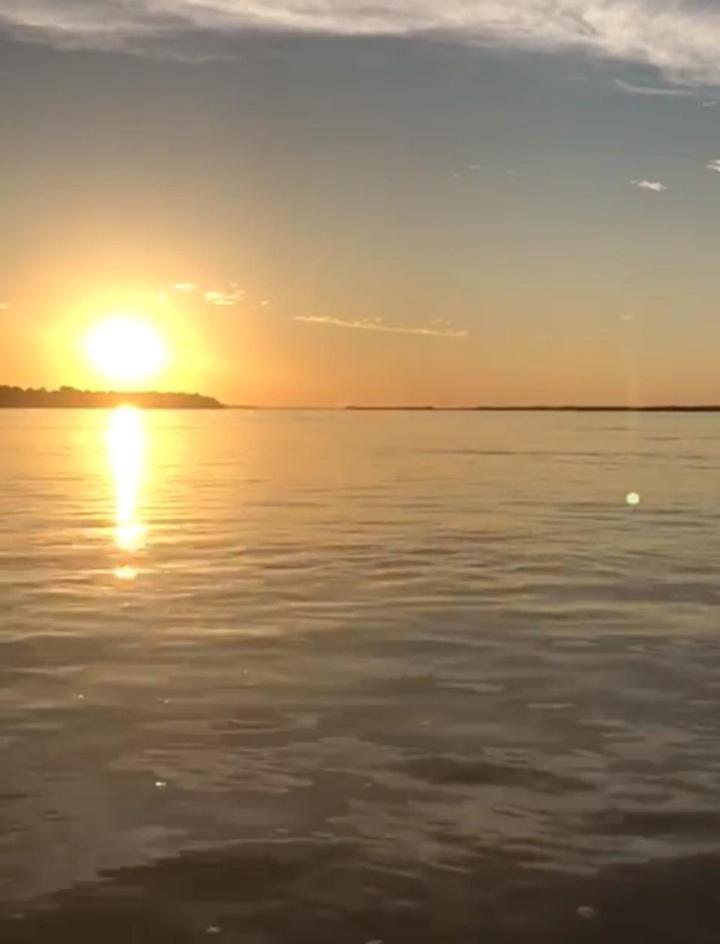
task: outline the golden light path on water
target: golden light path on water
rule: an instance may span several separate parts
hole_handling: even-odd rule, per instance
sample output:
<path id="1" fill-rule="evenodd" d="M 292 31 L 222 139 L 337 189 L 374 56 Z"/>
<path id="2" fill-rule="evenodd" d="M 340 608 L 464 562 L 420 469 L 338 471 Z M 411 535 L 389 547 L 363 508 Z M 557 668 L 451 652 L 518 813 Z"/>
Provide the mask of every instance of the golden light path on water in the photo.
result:
<path id="1" fill-rule="evenodd" d="M 145 471 L 146 451 L 146 438 L 142 411 L 135 407 L 127 405 L 118 407 L 110 413 L 106 434 L 109 464 L 114 483 L 115 495 L 115 546 L 121 551 L 131 555 L 140 550 L 146 541 L 147 527 L 139 520 L 139 503 Z M 131 562 L 115 567 L 114 574 L 119 580 L 131 581 L 137 577 L 138 571 Z"/>

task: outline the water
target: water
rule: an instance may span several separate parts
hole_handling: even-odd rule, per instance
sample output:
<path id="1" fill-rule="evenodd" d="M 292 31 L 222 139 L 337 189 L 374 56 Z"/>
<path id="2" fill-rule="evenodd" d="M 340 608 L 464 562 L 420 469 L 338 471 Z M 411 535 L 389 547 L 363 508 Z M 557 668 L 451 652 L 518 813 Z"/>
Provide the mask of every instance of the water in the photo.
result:
<path id="1" fill-rule="evenodd" d="M 0 941 L 252 942 L 455 941 L 717 940 L 716 881 L 720 843 L 720 675 L 717 474 L 720 440 L 713 415 L 404 413 L 2 411 L 0 420 Z"/>

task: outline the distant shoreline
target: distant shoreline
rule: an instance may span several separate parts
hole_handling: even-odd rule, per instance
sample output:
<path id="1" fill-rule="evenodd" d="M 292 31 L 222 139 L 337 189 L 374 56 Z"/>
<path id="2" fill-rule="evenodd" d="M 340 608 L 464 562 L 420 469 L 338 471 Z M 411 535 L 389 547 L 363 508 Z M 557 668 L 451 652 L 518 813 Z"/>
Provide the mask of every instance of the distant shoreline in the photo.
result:
<path id="1" fill-rule="evenodd" d="M 321 406 L 272 406 L 250 405 L 227 405 L 228 410 L 247 410 L 313 412 L 428 412 L 437 413 L 460 412 L 464 413 L 479 412 L 537 412 L 594 413 L 720 413 L 720 405 L 665 405 L 631 406 L 606 405 L 594 406 L 572 405 L 549 406 L 545 405 L 481 406 L 454 406 L 450 407 L 430 406 L 357 406 L 353 405 L 341 407 Z"/>
<path id="2" fill-rule="evenodd" d="M 720 413 L 720 404 L 661 404 L 632 406 L 612 404 L 590 405 L 571 404 L 559 405 L 481 405 L 459 406 L 409 405 L 374 405 L 351 404 L 343 406 L 269 406 L 250 404 L 225 404 L 213 397 L 196 393 L 152 391 L 92 391 L 63 386 L 56 390 L 40 388 L 25 388 L 0 385 L 0 409 L 110 409 L 125 405 L 148 409 L 293 411 L 344 412 L 429 412 L 436 413 L 459 412 L 478 412 L 507 413 L 511 412 L 546 413 Z"/>
<path id="3" fill-rule="evenodd" d="M 342 409 L 349 411 L 369 412 L 378 411 L 435 412 L 591 412 L 595 413 L 622 412 L 720 412 L 720 405 L 701 405 L 655 405 L 633 406 L 611 405 L 532 405 L 446 407 L 424 406 L 348 406 Z"/>

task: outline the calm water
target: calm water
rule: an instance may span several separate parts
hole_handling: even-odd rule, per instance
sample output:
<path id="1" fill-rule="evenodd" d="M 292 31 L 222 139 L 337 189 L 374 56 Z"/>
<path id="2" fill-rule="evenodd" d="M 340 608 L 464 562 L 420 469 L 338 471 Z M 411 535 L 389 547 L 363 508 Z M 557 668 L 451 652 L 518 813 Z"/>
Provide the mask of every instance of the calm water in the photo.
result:
<path id="1" fill-rule="evenodd" d="M 316 412 L 136 413 L 3 411 L 0 415 L 0 935 L 2 941 L 286 942 L 610 940 L 717 941 L 716 884 L 720 846 L 720 652 L 718 604 L 720 418 L 711 415 L 332 413 Z"/>

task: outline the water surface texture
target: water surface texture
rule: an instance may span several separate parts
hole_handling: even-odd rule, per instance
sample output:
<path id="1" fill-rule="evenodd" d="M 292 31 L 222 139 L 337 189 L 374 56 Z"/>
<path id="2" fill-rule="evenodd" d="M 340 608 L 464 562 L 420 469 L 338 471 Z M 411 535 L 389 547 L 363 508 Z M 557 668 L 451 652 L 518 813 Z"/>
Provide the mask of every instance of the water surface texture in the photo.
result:
<path id="1" fill-rule="evenodd" d="M 720 719 L 718 418 L 712 415 L 275 412 L 3 411 L 0 417 L 0 936 L 3 941 L 262 942 L 629 940 L 716 941 L 720 927 L 714 904 L 720 834 Z"/>

